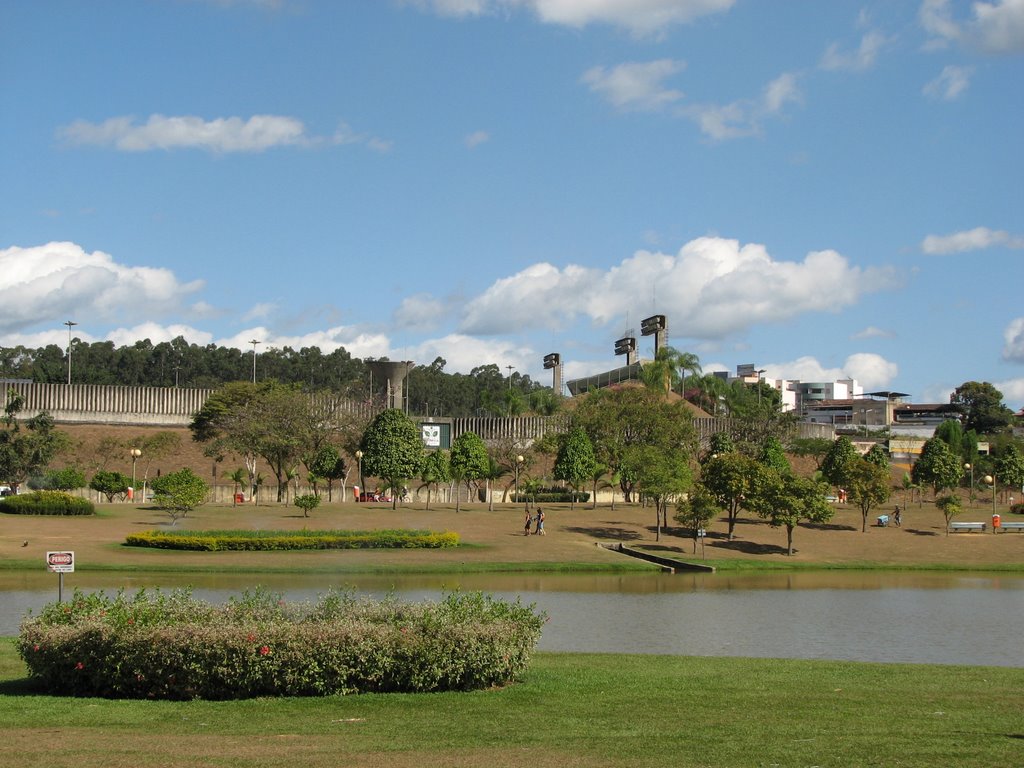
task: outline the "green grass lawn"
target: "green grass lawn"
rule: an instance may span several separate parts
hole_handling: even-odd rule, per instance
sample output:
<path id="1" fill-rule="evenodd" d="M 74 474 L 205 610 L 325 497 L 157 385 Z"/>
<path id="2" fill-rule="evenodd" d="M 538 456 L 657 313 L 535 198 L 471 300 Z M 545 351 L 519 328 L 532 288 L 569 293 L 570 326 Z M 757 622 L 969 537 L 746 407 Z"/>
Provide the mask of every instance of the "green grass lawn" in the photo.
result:
<path id="1" fill-rule="evenodd" d="M 625 655 L 537 654 L 524 681 L 501 690 L 470 693 L 383 695 L 301 699 L 266 699 L 232 702 L 173 702 L 75 699 L 33 693 L 10 640 L 2 640 L 0 654 L 0 765 L 18 768 L 25 766 L 259 766 L 441 766 L 687 766 L 1019 766 L 1024 749 L 1024 719 L 1021 714 L 1024 669 Z"/>

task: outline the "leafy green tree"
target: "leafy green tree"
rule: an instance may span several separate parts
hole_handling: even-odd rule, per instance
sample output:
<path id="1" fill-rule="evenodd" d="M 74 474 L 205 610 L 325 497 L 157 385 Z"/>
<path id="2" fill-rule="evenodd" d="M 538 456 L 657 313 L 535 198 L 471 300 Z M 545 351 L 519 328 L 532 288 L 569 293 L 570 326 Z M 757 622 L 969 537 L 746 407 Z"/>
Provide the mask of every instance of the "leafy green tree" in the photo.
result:
<path id="1" fill-rule="evenodd" d="M 811 458 L 815 463 L 816 470 L 821 471 L 823 462 L 825 458 L 835 441 L 827 438 L 821 438 L 813 437 L 811 438 L 796 438 L 791 441 L 789 445 L 789 451 L 797 456 Z"/>
<path id="2" fill-rule="evenodd" d="M 871 463 L 882 468 L 888 472 L 890 467 L 890 463 L 888 454 L 881 444 L 875 443 L 863 457 Z"/>
<path id="3" fill-rule="evenodd" d="M 591 478 L 597 464 L 592 442 L 584 430 L 580 427 L 573 427 L 560 446 L 555 462 L 553 472 L 555 479 L 565 481 L 575 490 L 581 488 Z M 574 508 L 575 494 L 572 494 L 571 508 Z"/>
<path id="4" fill-rule="evenodd" d="M 233 483 L 232 498 L 232 505 L 236 506 L 239 493 L 239 488 L 246 483 L 247 477 L 247 471 L 243 468 L 237 468 L 235 471 L 225 472 L 225 477 Z"/>
<path id="5" fill-rule="evenodd" d="M 467 492 L 471 492 L 474 483 L 485 476 L 489 467 L 489 458 L 486 446 L 482 439 L 473 432 L 464 432 L 455 439 L 452 443 L 449 459 L 450 473 L 453 479 L 466 484 Z M 460 507 L 459 502 L 461 493 L 456 498 L 456 512 Z"/>
<path id="6" fill-rule="evenodd" d="M 42 490 L 56 490 L 68 492 L 86 487 L 86 479 L 84 474 L 81 470 L 74 467 L 68 467 L 58 470 L 50 470 L 41 478 L 42 482 L 38 488 Z"/>
<path id="7" fill-rule="evenodd" d="M 754 496 L 761 466 L 756 460 L 734 451 L 729 453 L 715 455 L 704 464 L 701 473 L 701 485 L 717 502 L 725 511 L 727 516 L 729 541 L 733 541 L 736 522 L 741 508 L 747 508 L 748 503 Z"/>
<path id="8" fill-rule="evenodd" d="M 317 494 L 303 494 L 295 496 L 293 503 L 303 511 L 304 517 L 309 517 L 309 512 L 318 507 L 321 500 Z"/>
<path id="9" fill-rule="evenodd" d="M 119 497 L 123 500 L 127 495 L 131 482 L 130 478 L 119 472 L 102 470 L 95 473 L 89 483 L 89 488 L 106 496 L 108 503 L 112 503 L 115 497 Z"/>
<path id="10" fill-rule="evenodd" d="M 715 497 L 702 488 L 676 501 L 676 511 L 675 520 L 683 526 L 692 530 L 693 544 L 693 551 L 696 552 L 697 545 L 701 530 L 705 529 L 725 511 Z"/>
<path id="11" fill-rule="evenodd" d="M 388 409 L 380 413 L 372 420 L 363 436 L 360 448 L 363 452 L 363 474 L 380 477 L 394 490 L 400 488 L 419 473 L 424 458 L 421 438 L 417 426 L 405 413 L 397 409 Z M 393 509 L 397 508 L 398 493 L 393 493 Z"/>
<path id="12" fill-rule="evenodd" d="M 420 479 L 427 488 L 427 497 L 426 508 L 429 509 L 431 500 L 431 489 L 451 481 L 449 460 L 449 453 L 444 450 L 436 450 L 426 455 L 421 470 Z"/>
<path id="13" fill-rule="evenodd" d="M 859 455 L 851 440 L 844 435 L 836 439 L 824 458 L 821 465 L 822 476 L 832 485 L 836 487 L 842 487 L 847 484 L 847 473 L 850 466 Z"/>
<path id="14" fill-rule="evenodd" d="M 39 474 L 68 443 L 67 435 L 55 429 L 53 420 L 46 411 L 22 422 L 17 418 L 24 405 L 23 397 L 11 387 L 8 392 L 2 429 L 0 427 L 0 477 L 18 484 L 23 483 L 31 476 Z"/>
<path id="15" fill-rule="evenodd" d="M 346 466 L 344 460 L 336 447 L 328 444 L 320 447 L 307 466 L 312 477 L 327 479 L 328 489 L 328 501 L 332 501 L 333 482 L 344 477 L 346 472 Z M 314 493 L 318 494 L 317 483 L 313 483 Z"/>
<path id="16" fill-rule="evenodd" d="M 891 495 L 891 485 L 889 470 L 865 458 L 858 458 L 847 469 L 847 487 L 850 501 L 859 506 L 862 516 L 862 532 L 866 532 L 868 516 L 872 507 L 882 504 L 888 501 Z"/>
<path id="17" fill-rule="evenodd" d="M 946 536 L 949 536 L 949 530 L 952 519 L 962 511 L 961 499 L 955 494 L 948 494 L 936 498 L 935 503 L 936 505 L 944 515 Z"/>
<path id="18" fill-rule="evenodd" d="M 682 497 L 692 486 L 693 478 L 687 455 L 679 451 L 665 451 L 653 446 L 637 446 L 628 453 L 627 462 L 631 467 L 637 479 L 637 483 L 642 493 L 654 502 L 656 514 L 656 540 L 660 540 L 662 527 L 667 525 L 667 511 L 669 504 Z"/>
<path id="19" fill-rule="evenodd" d="M 941 491 L 957 487 L 964 472 L 958 455 L 954 454 L 947 444 L 943 440 L 936 438 L 931 438 L 923 445 L 921 454 L 911 469 L 911 476 L 914 482 L 919 485 L 931 485 L 935 491 L 936 497 Z"/>
<path id="20" fill-rule="evenodd" d="M 1011 423 L 1012 411 L 1003 404 L 1003 395 L 995 386 L 988 382 L 969 381 L 956 388 L 950 397 L 950 403 L 956 406 L 964 416 L 966 429 L 975 431 L 981 434 L 990 434 L 1001 430 Z"/>
<path id="21" fill-rule="evenodd" d="M 169 513 L 173 522 L 205 501 L 209 492 L 210 488 L 207 482 L 195 474 L 190 469 L 186 468 L 176 472 L 168 473 L 154 479 L 151 485 L 154 493 L 154 504 Z"/>
<path id="22" fill-rule="evenodd" d="M 780 474 L 790 472 L 791 468 L 785 454 L 780 441 L 774 437 L 770 437 L 764 443 L 759 458 L 760 462 L 764 465 L 771 468 Z"/>
<path id="23" fill-rule="evenodd" d="M 770 469 L 763 468 L 759 480 L 755 483 L 756 491 L 751 503 L 756 513 L 761 517 L 768 520 L 772 527 L 785 527 L 787 532 L 787 555 L 793 556 L 793 531 L 801 521 L 824 523 L 832 518 L 835 509 L 826 501 L 825 488 L 822 483 L 790 473 L 781 475 Z"/>
<path id="24" fill-rule="evenodd" d="M 731 436 L 727 431 L 713 433 L 709 439 L 707 450 L 703 454 L 702 463 L 716 456 L 737 451 L 736 446 Z"/>
<path id="25" fill-rule="evenodd" d="M 493 492 L 492 483 L 495 483 L 507 474 L 508 469 L 492 456 L 488 454 L 486 471 L 480 476 L 485 482 L 485 495 L 488 500 L 488 510 L 493 512 Z"/>
<path id="26" fill-rule="evenodd" d="M 1008 486 L 1024 487 L 1024 457 L 1016 445 L 1010 444 L 1005 448 L 1003 454 L 995 460 L 995 468 L 997 479 Z"/>

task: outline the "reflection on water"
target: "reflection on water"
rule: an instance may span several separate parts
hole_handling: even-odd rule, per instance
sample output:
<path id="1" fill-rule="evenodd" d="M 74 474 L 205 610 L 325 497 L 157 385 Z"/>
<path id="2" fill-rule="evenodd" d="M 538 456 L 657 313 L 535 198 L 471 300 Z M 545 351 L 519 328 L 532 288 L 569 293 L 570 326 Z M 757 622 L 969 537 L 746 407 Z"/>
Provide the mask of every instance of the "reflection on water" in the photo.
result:
<path id="1" fill-rule="evenodd" d="M 81 572 L 65 576 L 65 595 L 76 587 L 87 591 L 192 586 L 196 596 L 218 603 L 260 583 L 291 600 L 310 600 L 334 587 L 379 596 L 392 592 L 409 601 L 436 597 L 445 589 L 484 590 L 502 598 L 534 603 L 551 616 L 539 646 L 542 650 L 855 660 L 924 663 L 964 663 L 1024 667 L 1018 644 L 1024 633 L 1024 578 L 1018 575 L 823 571 L 817 572 L 742 574 L 472 574 L 376 576 L 355 575 L 151 574 L 132 576 Z M 56 598 L 57 576 L 45 573 L 0 573 L 0 635 L 14 635 L 22 617 Z"/>

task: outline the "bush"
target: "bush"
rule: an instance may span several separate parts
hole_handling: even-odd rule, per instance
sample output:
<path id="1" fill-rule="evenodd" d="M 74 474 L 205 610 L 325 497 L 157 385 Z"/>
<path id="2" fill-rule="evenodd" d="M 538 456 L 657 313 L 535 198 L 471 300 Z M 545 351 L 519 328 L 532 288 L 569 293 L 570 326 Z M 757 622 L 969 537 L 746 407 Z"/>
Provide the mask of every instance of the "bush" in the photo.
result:
<path id="1" fill-rule="evenodd" d="M 590 497 L 589 492 L 580 492 L 567 488 L 557 487 L 539 488 L 536 494 L 522 491 L 516 494 L 512 494 L 512 503 L 518 503 L 527 501 L 541 503 L 569 503 L 573 502 L 584 503 L 588 501 Z"/>
<path id="2" fill-rule="evenodd" d="M 12 514 L 33 515 L 91 515 L 95 513 L 94 505 L 88 500 L 60 491 L 43 490 L 30 493 L 6 497 L 0 500 L 0 512 Z"/>
<path id="3" fill-rule="evenodd" d="M 126 536 L 126 545 L 169 549 L 209 551 L 269 551 L 325 549 L 414 548 L 445 548 L 459 546 L 460 539 L 457 533 L 449 532 L 442 533 L 412 530 L 346 531 L 164 531 L 150 530 Z"/>
<path id="4" fill-rule="evenodd" d="M 1020 515 L 1024 515 L 1024 502 L 1019 502 L 1021 503 L 1016 503 L 1010 506 L 1009 513 Z"/>
<path id="5" fill-rule="evenodd" d="M 193 598 L 187 590 L 168 594 L 143 590 L 132 596 L 76 593 L 70 602 L 48 604 L 39 617 L 24 620 L 16 646 L 33 679 L 51 694 L 170 699 L 233 699 L 266 696 L 332 695 L 365 692 L 410 692 L 482 689 L 511 682 L 523 675 L 546 618 L 531 606 L 495 600 L 480 593 L 452 593 L 435 603 L 407 603 L 353 598 L 352 594 L 331 592 L 314 604 L 287 604 L 268 592 L 247 593 L 219 608 Z"/>

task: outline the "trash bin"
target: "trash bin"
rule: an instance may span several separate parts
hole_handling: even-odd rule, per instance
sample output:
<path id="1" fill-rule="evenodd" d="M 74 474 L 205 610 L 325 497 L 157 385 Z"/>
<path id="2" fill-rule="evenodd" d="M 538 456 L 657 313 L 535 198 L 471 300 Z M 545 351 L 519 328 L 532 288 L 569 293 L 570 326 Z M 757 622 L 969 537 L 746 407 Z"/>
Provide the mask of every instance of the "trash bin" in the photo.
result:
<path id="1" fill-rule="evenodd" d="M 993 533 L 996 533 L 1001 526 L 1001 517 L 998 513 L 992 515 L 992 523 Z"/>
<path id="2" fill-rule="evenodd" d="M 244 503 L 245 499 L 243 493 L 236 493 L 234 496 L 234 500 L 236 504 Z"/>
<path id="3" fill-rule="evenodd" d="M 134 488 L 129 486 L 127 489 L 127 500 L 131 502 L 134 498 Z"/>

